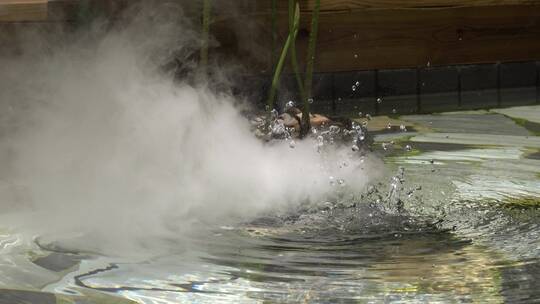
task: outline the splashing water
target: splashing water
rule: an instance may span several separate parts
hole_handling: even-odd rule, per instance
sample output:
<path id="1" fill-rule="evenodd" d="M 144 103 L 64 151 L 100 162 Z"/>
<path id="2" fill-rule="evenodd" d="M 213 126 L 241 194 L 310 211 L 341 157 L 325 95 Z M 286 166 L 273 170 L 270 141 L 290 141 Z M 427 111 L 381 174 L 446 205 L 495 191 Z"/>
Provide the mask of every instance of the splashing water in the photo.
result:
<path id="1" fill-rule="evenodd" d="M 80 235 L 75 244 L 89 250 L 132 253 L 140 241 L 182 235 L 202 223 L 252 217 L 265 210 L 283 208 L 304 201 L 322 201 L 334 189 L 328 182 L 328 176 L 338 176 L 348 188 L 361 190 L 368 181 L 367 175 L 358 172 L 358 166 L 367 167 L 349 148 L 327 145 L 340 130 L 336 127 L 319 137 L 298 142 L 292 141 L 290 131 L 282 124 L 274 123 L 271 127 L 272 135 L 286 140 L 264 144 L 250 132 L 248 120 L 241 115 L 235 105 L 239 101 L 226 94 L 216 94 L 203 83 L 193 85 L 175 82 L 154 68 L 164 58 L 156 58 L 156 51 L 165 47 L 161 42 L 177 36 L 178 26 L 152 28 L 154 34 L 141 36 L 139 23 L 122 30 L 67 43 L 59 47 L 49 46 L 53 51 L 4 60 L 0 74 L 0 93 L 3 106 L 12 109 L 1 114 L 0 160 L 6 169 L 1 174 L 0 202 L 3 212 L 2 222 L 29 232 L 55 236 Z M 187 39 L 173 44 L 178 53 L 188 53 L 193 40 Z M 345 161 L 350 165 L 340 168 L 338 164 Z M 370 175 L 377 175 L 378 170 L 372 169 Z"/>
<path id="2" fill-rule="evenodd" d="M 217 93 L 211 87 L 227 80 L 213 78 L 211 85 L 203 81 L 175 81 L 156 67 L 174 51 L 186 63 L 198 42 L 184 26 L 149 26 L 147 22 L 103 35 L 94 35 L 57 46 L 47 46 L 17 59 L 1 59 L 0 84 L 0 147 L 0 201 L 2 226 L 16 231 L 0 235 L 2 287 L 51 292 L 65 297 L 99 293 L 117 296 L 142 303 L 289 302 L 395 301 L 400 302 L 500 302 L 535 298 L 519 292 L 524 283 L 526 292 L 534 291 L 537 274 L 537 210 L 515 211 L 520 217 L 513 218 L 494 208 L 465 200 L 437 205 L 431 201 L 449 197 L 444 177 L 456 168 L 439 169 L 444 161 L 433 155 L 426 158 L 427 171 L 418 170 L 416 165 L 398 168 L 391 176 L 382 178 L 384 166 L 369 152 L 374 140 L 366 128 L 371 116 L 349 129 L 335 124 L 313 129 L 307 139 L 295 140 L 293 130 L 278 121 L 278 111 L 267 109 L 270 115 L 248 119 L 239 113 L 248 106 L 226 93 Z M 482 246 L 490 241 L 510 256 L 526 257 L 532 260 L 518 259 L 518 268 L 499 254 Z M 415 161 L 411 145 L 391 151 L 405 154 L 401 162 Z M 411 171 L 416 171 L 422 182 L 411 181 Z M 457 162 L 462 170 L 473 166 Z M 261 132 L 262 141 L 252 133 Z M 407 132 L 403 123 L 398 132 Z M 389 150 L 395 143 L 384 143 Z"/>

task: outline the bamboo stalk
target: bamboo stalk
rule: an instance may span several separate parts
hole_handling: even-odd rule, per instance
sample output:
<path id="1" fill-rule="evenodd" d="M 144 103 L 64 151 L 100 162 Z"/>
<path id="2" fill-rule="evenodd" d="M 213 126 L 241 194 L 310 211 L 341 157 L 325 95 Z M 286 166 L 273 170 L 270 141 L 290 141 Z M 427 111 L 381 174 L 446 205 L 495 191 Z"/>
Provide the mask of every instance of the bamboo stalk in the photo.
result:
<path id="1" fill-rule="evenodd" d="M 306 94 L 310 97 L 312 97 L 312 83 L 314 67 L 315 56 L 316 46 L 318 35 L 318 23 L 320 8 L 320 0 L 315 0 L 315 3 L 313 11 L 312 19 L 310 36 L 309 36 L 307 62 L 305 83 L 304 86 Z"/>
<path id="2" fill-rule="evenodd" d="M 316 46 L 318 34 L 319 15 L 320 9 L 320 0 L 315 0 L 315 4 L 312 17 L 311 28 L 308 45 L 308 53 L 306 63 L 307 63 L 306 70 L 306 76 L 304 86 L 305 92 L 308 96 L 308 99 L 304 103 L 303 113 L 302 118 L 304 125 L 310 126 L 309 114 L 310 112 L 310 101 L 313 97 L 312 92 L 312 85 L 314 66 Z"/>
<path id="3" fill-rule="evenodd" d="M 296 80 L 302 105 L 302 120 L 300 126 L 300 138 L 304 137 L 308 133 L 311 126 L 309 116 L 309 101 L 305 93 L 304 88 L 304 84 L 301 77 L 297 60 L 296 43 L 296 34 L 294 39 L 291 43 L 290 51 L 291 55 L 291 63 Z M 299 4 L 297 0 L 289 0 L 289 30 L 290 32 L 293 25 L 293 20 L 291 19 L 293 15 L 293 6 L 299 11 Z"/>
<path id="4" fill-rule="evenodd" d="M 283 48 L 275 70 L 270 90 L 269 96 L 267 102 L 267 108 L 268 112 L 272 111 L 277 88 L 287 54 L 289 51 L 292 41 L 295 40 L 297 35 L 299 24 L 300 13 L 299 6 L 297 6 L 294 15 L 294 20 L 292 29 L 289 33 L 287 39 Z"/>
<path id="5" fill-rule="evenodd" d="M 89 0 L 83 0 L 79 2 L 77 13 L 77 18 L 76 20 L 79 25 L 89 26 L 90 22 L 92 16 L 91 7 Z"/>
<path id="6" fill-rule="evenodd" d="M 202 24 L 201 50 L 200 51 L 200 66 L 204 69 L 206 69 L 208 62 L 208 55 L 209 33 L 210 28 L 211 8 L 211 0 L 203 0 Z"/>
<path id="7" fill-rule="evenodd" d="M 295 38 L 291 41 L 290 52 L 290 58 L 292 67 L 294 72 L 298 87 L 300 97 L 301 101 L 305 104 L 307 100 L 304 89 L 304 87 L 300 73 L 297 59 L 296 44 L 296 33 Z M 292 32 L 294 25 L 295 9 L 299 10 L 299 5 L 297 0 L 289 0 L 289 32 Z"/>

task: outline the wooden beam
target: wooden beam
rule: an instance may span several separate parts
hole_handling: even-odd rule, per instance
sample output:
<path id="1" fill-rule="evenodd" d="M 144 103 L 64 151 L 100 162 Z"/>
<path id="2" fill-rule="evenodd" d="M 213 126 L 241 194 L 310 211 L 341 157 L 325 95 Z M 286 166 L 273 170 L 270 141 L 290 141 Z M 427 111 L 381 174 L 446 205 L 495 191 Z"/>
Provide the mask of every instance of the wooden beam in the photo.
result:
<path id="1" fill-rule="evenodd" d="M 326 72 L 384 68 L 412 67 L 434 65 L 466 64 L 503 61 L 540 60 L 540 3 L 535 0 L 321 0 L 322 9 L 316 59 L 316 72 Z M 217 2 L 211 32 L 220 43 L 210 53 L 229 59 L 236 59 L 247 66 L 255 73 L 268 72 L 272 70 L 270 58 L 271 42 L 269 0 L 247 0 L 235 2 Z M 78 0 L 0 0 L 0 21 L 53 21 L 72 20 L 76 16 Z M 312 0 L 300 0 L 303 8 L 297 46 L 299 59 L 303 61 L 310 27 Z M 128 0 L 91 0 L 92 8 L 114 18 Z M 288 29 L 286 13 L 280 12 L 278 16 L 279 31 L 282 41 Z M 191 8 L 186 15 L 199 20 L 196 0 L 186 0 L 181 3 Z M 286 8 L 287 1 L 280 0 L 277 4 Z"/>
<path id="2" fill-rule="evenodd" d="M 499 5 L 486 7 L 480 6 L 461 7 L 440 9 L 393 9 L 361 10 L 326 12 L 320 16 L 320 26 L 316 60 L 316 71 L 325 72 L 359 70 L 381 68 L 393 68 L 444 65 L 485 63 L 494 62 L 540 60 L 540 5 Z M 264 60 L 271 57 L 262 50 L 270 50 L 270 19 L 268 13 L 250 17 L 252 23 L 257 23 L 255 34 L 256 40 L 246 40 L 233 29 L 234 18 L 225 18 L 216 23 L 213 29 L 218 40 L 226 46 L 236 38 L 236 45 L 241 45 L 244 50 L 257 49 L 250 62 L 247 56 L 248 52 L 241 53 L 241 62 L 249 61 L 251 66 L 261 71 L 270 69 L 269 62 Z M 301 26 L 297 44 L 299 59 L 303 59 L 309 31 L 311 13 L 305 10 L 301 17 Z M 287 26 L 286 14 L 280 14 L 278 22 L 281 39 L 286 36 Z M 237 50 L 232 46 L 222 52 L 232 54 Z M 227 41 L 221 39 L 221 33 L 226 33 Z M 252 65 L 257 61 L 264 64 Z"/>
<path id="3" fill-rule="evenodd" d="M 538 0 L 404 0 L 321 0 L 321 12 L 347 11 L 373 9 L 435 9 L 458 8 L 467 7 L 490 6 L 523 5 L 533 5 L 538 4 Z M 300 0 L 300 4 L 303 10 L 312 10 L 314 6 L 315 0 Z M 286 1 L 278 1 L 278 10 L 286 10 Z M 264 1 L 258 1 L 268 10 L 269 4 Z"/>
<path id="4" fill-rule="evenodd" d="M 504 61 L 529 60 L 540 59 L 540 6 L 494 6 L 490 7 L 469 7 L 438 10 L 393 10 L 357 11 L 346 13 L 325 14 L 320 17 L 321 25 L 318 59 L 318 67 L 325 71 L 395 67 L 406 67 Z"/>
<path id="5" fill-rule="evenodd" d="M 4 0 L 0 2 L 0 22 L 17 22 L 36 21 L 40 21 L 47 20 L 47 0 Z"/>

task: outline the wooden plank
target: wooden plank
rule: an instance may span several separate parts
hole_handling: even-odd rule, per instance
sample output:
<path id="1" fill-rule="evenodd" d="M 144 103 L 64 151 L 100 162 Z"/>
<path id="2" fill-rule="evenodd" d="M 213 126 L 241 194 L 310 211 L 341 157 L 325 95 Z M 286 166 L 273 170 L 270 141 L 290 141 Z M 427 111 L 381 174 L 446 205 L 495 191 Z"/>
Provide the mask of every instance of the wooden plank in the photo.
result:
<path id="1" fill-rule="evenodd" d="M 321 0 L 321 12 L 344 11 L 362 10 L 369 9 L 424 9 L 459 8 L 466 7 L 489 6 L 525 5 L 533 5 L 538 4 L 538 0 L 404 0 Z M 312 10 L 314 6 L 315 0 L 300 0 L 301 7 L 305 10 Z M 285 11 L 287 7 L 287 1 L 278 1 L 278 8 Z M 259 2 L 271 2 L 263 0 Z M 269 8 L 269 4 L 265 6 Z"/>
<path id="2" fill-rule="evenodd" d="M 39 21 L 55 21 L 59 22 L 66 21 L 73 21 L 78 17 L 79 11 L 82 4 L 93 12 L 101 13 L 107 16 L 113 17 L 117 15 L 121 10 L 127 6 L 128 1 L 124 0 L 91 0 L 87 2 L 83 2 L 80 0 L 0 0 L 0 22 L 16 22 Z"/>
<path id="3" fill-rule="evenodd" d="M 317 49 L 316 70 L 322 72 L 357 70 L 380 68 L 391 68 L 510 61 L 540 60 L 540 0 L 322 0 L 323 12 L 320 17 L 320 32 Z M 220 43 L 210 52 L 216 56 L 238 61 L 248 67 L 252 73 L 267 73 L 272 70 L 270 61 L 271 43 L 269 4 L 270 0 L 244 0 L 221 2 L 216 0 L 214 21 L 210 30 Z M 0 21 L 46 20 L 47 9 L 46 0 L 0 0 Z M 78 0 L 50 0 L 48 10 L 49 20 L 73 20 L 77 9 Z M 300 62 L 303 62 L 310 26 L 312 0 L 301 0 L 303 8 L 297 46 Z M 97 10 L 114 16 L 127 0 L 91 0 Z M 278 15 L 280 41 L 285 40 L 287 28 L 287 17 L 283 10 Z M 198 2 L 185 0 L 181 3 L 192 7 L 187 15 L 195 20 L 199 18 L 196 7 Z M 12 13 L 17 6 L 20 14 L 5 14 L 7 6 Z M 286 6 L 287 0 L 278 0 L 280 7 Z"/>
<path id="4" fill-rule="evenodd" d="M 320 70 L 333 71 L 376 68 L 405 67 L 524 60 L 535 60 L 540 58 L 540 6 L 495 6 L 493 7 L 473 7 L 438 10 L 394 10 L 360 11 L 338 14 L 326 14 L 321 16 L 318 64 Z"/>
<path id="5" fill-rule="evenodd" d="M 507 5 L 486 7 L 465 7 L 430 10 L 423 9 L 359 10 L 325 13 L 320 16 L 320 31 L 317 49 L 316 70 L 320 72 L 327 72 L 384 68 L 392 68 L 443 65 L 484 63 L 488 62 L 540 60 L 540 5 Z M 254 33 L 256 39 L 252 41 L 243 39 L 247 35 L 237 35 L 232 28 L 235 20 L 226 18 L 217 22 L 213 28 L 216 37 L 226 45 L 227 41 L 222 41 L 220 35 L 225 32 L 228 41 L 234 40 L 245 49 L 253 48 L 259 50 L 250 60 L 245 51 L 240 58 L 242 62 L 248 61 L 254 70 L 265 71 L 271 70 L 268 61 L 271 43 L 270 18 L 268 14 L 252 17 L 250 28 Z M 311 13 L 305 11 L 301 17 L 301 27 L 297 45 L 300 62 L 303 61 L 309 33 Z M 285 40 L 287 28 L 286 14 L 279 14 L 280 40 Z M 232 54 L 238 50 L 232 46 L 221 51 Z"/>
<path id="6" fill-rule="evenodd" d="M 47 20 L 47 0 L 0 0 L 0 22 L 17 22 L 36 21 L 40 21 Z"/>

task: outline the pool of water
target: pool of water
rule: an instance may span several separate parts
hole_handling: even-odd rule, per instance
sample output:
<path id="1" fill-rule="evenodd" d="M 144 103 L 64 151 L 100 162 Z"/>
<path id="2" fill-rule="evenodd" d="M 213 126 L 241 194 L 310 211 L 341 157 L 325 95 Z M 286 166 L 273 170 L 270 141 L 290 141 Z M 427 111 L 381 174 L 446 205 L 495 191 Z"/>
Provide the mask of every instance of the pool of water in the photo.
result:
<path id="1" fill-rule="evenodd" d="M 7 226 L 0 236 L 0 303 L 382 303 L 531 303 L 540 301 L 540 179 L 538 175 L 540 160 L 534 157 L 535 142 L 528 146 L 529 135 L 512 135 L 512 144 L 471 144 L 469 139 L 460 143 L 460 130 L 441 137 L 436 132 L 382 134 L 375 139 L 375 153 L 384 160 L 389 173 L 360 193 L 346 193 L 333 200 L 307 205 L 301 204 L 290 210 L 270 212 L 250 221 L 205 224 L 197 227 L 188 236 L 155 240 L 163 250 L 150 258 L 125 258 L 72 248 L 45 234 L 29 241 Z M 405 118 L 405 122 L 418 121 L 417 117 Z M 482 120 L 479 114 L 471 120 Z"/>

